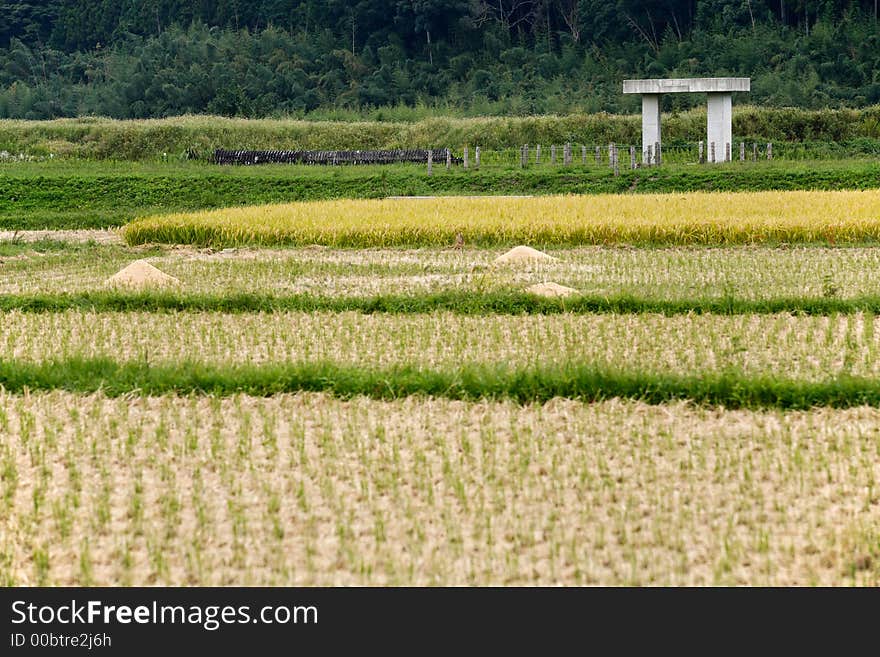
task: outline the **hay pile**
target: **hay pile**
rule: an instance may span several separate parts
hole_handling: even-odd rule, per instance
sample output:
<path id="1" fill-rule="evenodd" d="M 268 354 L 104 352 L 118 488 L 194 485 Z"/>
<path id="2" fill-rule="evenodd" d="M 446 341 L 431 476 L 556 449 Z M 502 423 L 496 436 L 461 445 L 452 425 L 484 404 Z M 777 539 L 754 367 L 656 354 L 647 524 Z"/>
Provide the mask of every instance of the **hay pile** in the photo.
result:
<path id="1" fill-rule="evenodd" d="M 180 284 L 180 280 L 163 272 L 144 260 L 136 260 L 106 280 L 106 286 L 120 286 L 138 288 L 142 288 L 158 286 L 167 286 Z"/>
<path id="2" fill-rule="evenodd" d="M 530 286 L 526 288 L 526 292 L 535 295 L 547 297 L 564 297 L 579 294 L 578 290 L 551 282 L 546 282 Z"/>
<path id="3" fill-rule="evenodd" d="M 527 262 L 542 261 L 552 262 L 557 260 L 557 258 L 525 245 L 521 245 L 516 247 L 496 258 L 492 264 L 510 264 Z"/>

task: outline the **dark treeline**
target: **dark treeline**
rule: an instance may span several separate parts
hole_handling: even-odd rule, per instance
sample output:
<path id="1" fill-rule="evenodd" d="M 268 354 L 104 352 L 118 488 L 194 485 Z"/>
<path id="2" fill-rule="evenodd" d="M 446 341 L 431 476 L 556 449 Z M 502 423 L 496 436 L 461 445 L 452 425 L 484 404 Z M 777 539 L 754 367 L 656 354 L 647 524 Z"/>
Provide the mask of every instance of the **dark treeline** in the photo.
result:
<path id="1" fill-rule="evenodd" d="M 357 0 L 0 0 L 0 116 L 32 119 L 96 114 L 122 118 L 156 117 L 190 113 L 254 116 L 368 114 L 374 118 L 415 118 L 437 109 L 450 114 L 634 111 L 638 100 L 620 95 L 620 81 L 627 77 L 746 75 L 754 80 L 748 101 L 773 106 L 836 107 L 880 104 L 880 30 L 877 0 Z M 703 100 L 684 95 L 665 98 L 671 109 L 685 108 Z"/>

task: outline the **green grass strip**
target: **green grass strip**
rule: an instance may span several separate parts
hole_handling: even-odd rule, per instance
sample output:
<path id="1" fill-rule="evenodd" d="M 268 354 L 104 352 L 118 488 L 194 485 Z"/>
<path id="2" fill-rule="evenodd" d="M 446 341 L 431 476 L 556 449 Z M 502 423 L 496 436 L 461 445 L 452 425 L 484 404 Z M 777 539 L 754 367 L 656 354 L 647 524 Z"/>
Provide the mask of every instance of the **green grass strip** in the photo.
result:
<path id="1" fill-rule="evenodd" d="M 587 295 L 565 298 L 544 298 L 517 291 L 477 292 L 459 291 L 406 295 L 383 295 L 367 297 L 335 297 L 304 294 L 282 296 L 245 293 L 215 295 L 194 293 L 154 292 L 131 293 L 112 291 L 73 293 L 0 295 L 0 311 L 53 312 L 76 310 L 103 312 L 161 312 L 192 311 L 238 313 L 261 312 L 348 312 L 403 314 L 416 314 L 445 311 L 465 315 L 491 315 L 616 313 L 620 314 L 657 313 L 670 316 L 689 313 L 726 315 L 788 313 L 813 315 L 848 314 L 859 312 L 880 313 L 880 295 L 843 298 L 827 297 L 781 297 L 759 300 L 737 298 L 733 296 L 671 299 L 651 299 L 626 294 L 608 295 Z"/>
<path id="2" fill-rule="evenodd" d="M 256 365 L 217 365 L 190 363 L 153 365 L 143 362 L 116 362 L 105 359 L 73 359 L 37 363 L 0 360 L 0 386 L 11 392 L 59 389 L 79 393 L 102 392 L 111 396 L 134 393 L 153 395 L 170 393 L 224 395 L 243 393 L 259 396 L 302 391 L 328 392 L 343 398 L 361 395 L 379 399 L 397 399 L 415 394 L 464 400 L 483 399 L 510 399 L 520 403 L 543 402 L 556 397 L 595 401 L 617 397 L 636 399 L 655 404 L 676 400 L 691 400 L 698 404 L 739 408 L 807 409 L 819 406 L 844 407 L 867 404 L 880 407 L 880 379 L 840 377 L 818 382 L 807 382 L 767 376 L 750 376 L 735 371 L 689 376 L 620 371 L 582 365 L 517 368 L 504 365 L 471 364 L 450 370 L 433 370 L 412 366 L 373 369 L 323 362 Z"/>

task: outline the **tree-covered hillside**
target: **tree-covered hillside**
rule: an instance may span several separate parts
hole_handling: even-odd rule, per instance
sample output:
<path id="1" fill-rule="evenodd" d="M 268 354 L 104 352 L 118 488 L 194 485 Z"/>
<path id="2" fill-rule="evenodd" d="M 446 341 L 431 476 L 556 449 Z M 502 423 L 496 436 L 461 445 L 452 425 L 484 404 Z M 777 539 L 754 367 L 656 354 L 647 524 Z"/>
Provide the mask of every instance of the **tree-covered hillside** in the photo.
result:
<path id="1" fill-rule="evenodd" d="M 297 115 L 332 116 L 345 112 L 371 113 L 372 117 L 415 118 L 437 108 L 449 114 L 632 111 L 638 100 L 620 95 L 620 80 L 629 77 L 745 75 L 753 79 L 750 103 L 822 108 L 880 104 L 880 29 L 877 0 L 359 0 L 0 0 L 0 117 L 39 118 L 93 114 L 130 118 L 200 113 L 247 116 Z M 674 109 L 701 103 L 702 99 L 676 95 L 665 100 Z"/>

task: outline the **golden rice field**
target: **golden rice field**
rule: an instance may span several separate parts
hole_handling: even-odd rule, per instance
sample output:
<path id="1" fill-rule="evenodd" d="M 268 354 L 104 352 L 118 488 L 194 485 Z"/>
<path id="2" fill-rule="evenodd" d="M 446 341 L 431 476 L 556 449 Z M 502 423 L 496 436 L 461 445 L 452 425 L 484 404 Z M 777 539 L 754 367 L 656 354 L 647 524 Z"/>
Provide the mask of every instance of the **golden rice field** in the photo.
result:
<path id="1" fill-rule="evenodd" d="M 815 191 L 566 196 L 523 198 L 459 197 L 324 201 L 232 208 L 210 211 L 153 216 L 136 220 L 122 229 L 128 244 L 173 243 L 227 246 L 247 244 L 270 245 L 318 245 L 346 247 L 429 246 L 453 245 L 459 235 L 465 244 L 483 245 L 524 243 L 536 245 L 637 244 L 689 244 L 714 245 L 777 243 L 855 243 L 880 240 L 880 190 L 859 191 Z"/>

